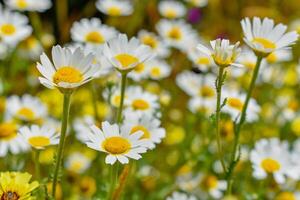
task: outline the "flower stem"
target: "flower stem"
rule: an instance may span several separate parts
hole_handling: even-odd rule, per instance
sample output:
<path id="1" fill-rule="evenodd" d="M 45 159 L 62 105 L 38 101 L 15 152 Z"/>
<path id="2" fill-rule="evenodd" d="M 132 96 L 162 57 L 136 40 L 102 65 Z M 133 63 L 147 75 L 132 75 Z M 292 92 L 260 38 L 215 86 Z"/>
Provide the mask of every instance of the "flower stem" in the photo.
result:
<path id="1" fill-rule="evenodd" d="M 65 93 L 64 93 L 63 112 L 61 128 L 61 131 L 60 140 L 57 152 L 56 159 L 55 167 L 54 172 L 52 188 L 52 196 L 55 197 L 57 181 L 58 181 L 58 177 L 59 171 L 62 161 L 66 135 L 68 120 L 69 116 L 70 104 L 71 92 L 67 92 Z"/>
<path id="2" fill-rule="evenodd" d="M 90 84 L 91 88 L 92 102 L 94 113 L 94 117 L 97 123 L 98 121 L 99 123 L 99 118 L 100 120 L 98 112 L 97 98 L 97 94 L 95 84 L 92 80 Z"/>
<path id="3" fill-rule="evenodd" d="M 39 160 L 40 150 L 36 149 L 34 152 L 34 160 L 35 168 L 36 180 L 40 180 L 40 165 Z"/>
<path id="4" fill-rule="evenodd" d="M 116 185 L 116 184 L 118 180 L 118 170 L 119 164 L 117 163 L 113 165 L 112 164 L 110 171 L 110 185 L 109 192 L 107 196 L 107 200 L 111 200 L 113 197 L 114 192 Z"/>
<path id="5" fill-rule="evenodd" d="M 125 91 L 127 78 L 127 74 L 126 72 L 122 72 L 124 73 L 120 73 L 122 74 L 121 86 L 120 99 L 121 97 L 120 102 L 117 115 L 117 123 L 120 124 L 122 120 L 122 112 L 124 103 Z"/>
<path id="6" fill-rule="evenodd" d="M 217 100 L 216 111 L 216 134 L 218 151 L 218 155 L 224 172 L 226 172 L 226 168 L 222 155 L 222 149 L 220 131 L 220 121 L 221 103 L 222 87 L 224 80 L 224 67 L 219 66 L 219 72 L 218 77 L 216 83 Z"/>
<path id="7" fill-rule="evenodd" d="M 227 193 L 230 194 L 231 194 L 232 186 L 232 175 L 235 167 L 239 159 L 240 158 L 235 158 L 237 157 L 237 153 L 239 141 L 240 133 L 242 127 L 245 121 L 246 117 L 247 108 L 252 94 L 259 71 L 260 66 L 263 58 L 262 56 L 257 56 L 257 60 L 256 63 L 251 80 L 250 84 L 245 101 L 243 107 L 241 114 L 240 119 L 234 130 L 235 135 L 234 142 L 233 150 L 231 156 L 230 163 L 228 171 L 226 175 L 227 183 Z"/>

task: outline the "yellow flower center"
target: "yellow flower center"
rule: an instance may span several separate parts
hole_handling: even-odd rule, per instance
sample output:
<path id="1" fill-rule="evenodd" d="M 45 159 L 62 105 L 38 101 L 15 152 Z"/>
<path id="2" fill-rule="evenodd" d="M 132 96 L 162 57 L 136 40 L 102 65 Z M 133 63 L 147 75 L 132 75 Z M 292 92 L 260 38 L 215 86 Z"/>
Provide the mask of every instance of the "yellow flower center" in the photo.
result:
<path id="1" fill-rule="evenodd" d="M 118 107 L 120 103 L 121 98 L 120 95 L 116 95 L 114 96 L 113 96 L 112 100 L 112 104 L 116 107 Z"/>
<path id="2" fill-rule="evenodd" d="M 171 18 L 175 18 L 177 15 L 176 11 L 173 9 L 170 8 L 166 10 L 164 15 L 166 16 L 164 17 Z"/>
<path id="3" fill-rule="evenodd" d="M 291 125 L 291 129 L 297 136 L 300 135 L 300 118 L 298 117 L 292 121 Z"/>
<path id="4" fill-rule="evenodd" d="M 203 86 L 200 90 L 200 95 L 203 97 L 213 97 L 215 94 L 214 89 L 209 86 Z"/>
<path id="5" fill-rule="evenodd" d="M 274 53 L 269 54 L 266 58 L 267 62 L 270 63 L 275 63 L 276 62 L 278 58 L 276 54 L 277 53 L 272 52 Z"/>
<path id="6" fill-rule="evenodd" d="M 161 71 L 159 67 L 153 67 L 150 72 L 153 77 L 159 77 L 161 75 Z"/>
<path id="7" fill-rule="evenodd" d="M 82 81 L 83 77 L 82 73 L 77 69 L 73 67 L 68 66 L 64 66 L 57 70 L 53 77 L 53 81 L 56 85 L 57 84 L 61 82 L 72 83 L 78 83 Z"/>
<path id="8" fill-rule="evenodd" d="M 281 167 L 280 163 L 277 161 L 271 158 L 268 158 L 264 159 L 261 163 L 261 167 L 268 173 L 272 173 L 278 171 Z"/>
<path id="9" fill-rule="evenodd" d="M 115 6 L 110 6 L 112 7 L 108 8 L 107 13 L 112 16 L 120 16 L 121 14 L 121 9 L 119 7 Z"/>
<path id="10" fill-rule="evenodd" d="M 218 184 L 218 181 L 216 177 L 211 175 L 204 177 L 203 182 L 202 180 L 202 185 L 206 190 L 207 188 L 207 190 L 216 188 Z"/>
<path id="11" fill-rule="evenodd" d="M 255 63 L 254 62 L 246 61 L 242 63 L 244 64 L 243 65 L 247 67 L 249 69 L 254 69 L 255 65 Z"/>
<path id="12" fill-rule="evenodd" d="M 1 141 L 3 139 L 9 139 L 15 137 L 17 135 L 16 126 L 14 123 L 7 122 L 5 123 L 0 124 L 0 137 Z"/>
<path id="13" fill-rule="evenodd" d="M 175 40 L 180 40 L 182 36 L 182 33 L 180 28 L 178 27 L 174 27 L 169 31 L 168 36 L 169 37 Z"/>
<path id="14" fill-rule="evenodd" d="M 118 136 L 114 136 L 109 138 L 108 138 L 103 141 L 102 145 L 104 149 L 108 152 L 112 154 L 122 154 L 130 150 L 131 146 L 131 145 L 127 139 Z"/>
<path id="15" fill-rule="evenodd" d="M 227 98 L 227 104 L 231 107 L 236 109 L 240 111 L 243 109 L 243 103 L 240 99 L 236 98 Z"/>
<path id="16" fill-rule="evenodd" d="M 1 27 L 1 32 L 6 35 L 13 35 L 16 31 L 16 29 L 14 25 L 10 24 L 3 24 Z"/>
<path id="17" fill-rule="evenodd" d="M 137 99 L 132 102 L 132 107 L 136 110 L 147 110 L 150 106 L 148 102 L 142 99 Z"/>
<path id="18" fill-rule="evenodd" d="M 143 63 L 141 63 L 137 65 L 134 69 L 135 72 L 138 73 L 142 73 L 144 71 L 145 67 Z"/>
<path id="19" fill-rule="evenodd" d="M 75 172 L 79 171 L 82 167 L 83 166 L 82 162 L 78 161 L 76 161 L 72 163 L 70 167 L 70 170 Z"/>
<path id="20" fill-rule="evenodd" d="M 149 131 L 148 130 L 148 129 L 141 125 L 136 125 L 138 126 L 135 126 L 132 128 L 130 133 L 132 134 L 138 131 L 142 131 L 143 133 L 142 137 L 139 139 L 149 139 L 150 137 L 151 136 Z"/>
<path id="21" fill-rule="evenodd" d="M 27 7 L 28 3 L 27 4 L 26 0 L 17 0 L 16 4 L 18 8 L 23 9 Z"/>
<path id="22" fill-rule="evenodd" d="M 35 118 L 35 114 L 32 110 L 32 109 L 25 107 L 21 108 L 17 113 L 17 115 L 28 120 L 33 120 Z"/>
<path id="23" fill-rule="evenodd" d="M 7 191 L 9 192 L 5 192 L 2 194 L 0 199 L 3 200 L 19 200 L 20 198 L 20 196 L 15 192 Z"/>
<path id="24" fill-rule="evenodd" d="M 28 142 L 31 146 L 39 148 L 40 147 L 44 147 L 49 145 L 50 143 L 50 141 L 48 137 L 42 136 L 36 136 L 29 138 Z"/>
<path id="25" fill-rule="evenodd" d="M 86 39 L 87 42 L 96 43 L 102 43 L 104 42 L 104 38 L 102 34 L 96 31 L 93 31 L 87 34 L 85 39 Z"/>
<path id="26" fill-rule="evenodd" d="M 265 48 L 270 49 L 274 49 L 276 48 L 276 44 L 273 42 L 267 39 L 263 38 L 262 38 L 256 37 L 258 38 L 254 38 L 252 42 L 257 43 L 261 45 Z"/>
<path id="27" fill-rule="evenodd" d="M 198 58 L 198 59 L 196 63 L 200 65 L 208 65 L 210 63 L 209 58 L 205 57 L 202 57 Z"/>
<path id="28" fill-rule="evenodd" d="M 294 194 L 290 192 L 283 192 L 281 193 L 277 196 L 275 200 L 296 200 L 296 198 Z"/>
<path id="29" fill-rule="evenodd" d="M 116 56 L 115 55 L 115 59 L 122 65 L 122 68 L 126 68 L 131 66 L 135 64 L 138 64 L 139 61 L 138 58 L 134 57 L 134 56 L 127 54 L 120 54 Z"/>
<path id="30" fill-rule="evenodd" d="M 149 46 L 153 49 L 155 49 L 157 46 L 157 42 L 155 38 L 148 35 L 144 36 L 142 39 L 142 43 Z"/>

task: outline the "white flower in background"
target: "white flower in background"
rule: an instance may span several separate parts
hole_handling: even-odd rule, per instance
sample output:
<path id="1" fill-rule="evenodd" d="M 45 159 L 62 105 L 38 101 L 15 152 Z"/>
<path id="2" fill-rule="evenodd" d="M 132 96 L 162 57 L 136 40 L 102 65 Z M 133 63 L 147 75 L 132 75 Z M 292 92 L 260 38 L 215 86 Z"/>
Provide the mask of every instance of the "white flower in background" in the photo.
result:
<path id="1" fill-rule="evenodd" d="M 109 60 L 114 67 L 121 71 L 127 71 L 132 69 L 136 67 L 140 64 L 144 62 L 153 57 L 153 54 L 150 47 L 146 45 L 140 44 L 139 40 L 138 39 L 134 37 L 129 40 L 125 34 L 120 34 L 115 38 L 111 40 L 106 44 L 104 46 L 103 53 L 105 57 Z"/>
<path id="2" fill-rule="evenodd" d="M 132 5 L 129 1 L 117 0 L 99 0 L 96 2 L 96 6 L 99 11 L 110 16 L 126 16 L 131 15 L 133 11 L 133 7 Z"/>
<path id="3" fill-rule="evenodd" d="M 253 176 L 257 179 L 263 179 L 267 178 L 268 173 L 269 174 L 273 175 L 276 182 L 281 184 L 285 182 L 287 172 L 292 169 L 289 152 L 288 150 L 288 146 L 287 142 L 282 142 L 277 138 L 273 138 L 269 139 L 262 139 L 256 142 L 255 147 L 250 154 L 250 160 L 252 164 L 253 170 Z"/>
<path id="4" fill-rule="evenodd" d="M 144 133 L 143 134 L 140 139 L 145 139 L 150 142 L 150 146 L 149 147 L 150 149 L 154 149 L 156 144 L 159 144 L 164 137 L 165 137 L 166 133 L 165 129 L 161 127 L 161 121 L 157 119 L 152 116 L 147 114 L 143 114 L 139 116 L 134 113 L 126 113 L 123 125 L 120 129 L 124 132 L 128 132 L 132 134 L 138 131 L 142 131 Z"/>
<path id="5" fill-rule="evenodd" d="M 90 132 L 90 126 L 92 126 L 95 122 L 92 116 L 85 116 L 81 118 L 76 118 L 73 123 L 73 126 L 76 133 L 76 138 L 83 143 L 84 143 L 88 140 L 88 136 L 87 133 Z"/>
<path id="6" fill-rule="evenodd" d="M 171 196 L 167 197 L 166 200 L 197 200 L 197 199 L 196 197 L 192 195 L 188 195 L 184 193 L 177 192 L 173 192 Z"/>
<path id="7" fill-rule="evenodd" d="M 138 37 L 142 44 L 148 45 L 152 50 L 154 54 L 158 57 L 164 58 L 168 56 L 170 53 L 170 51 L 165 43 L 165 42 L 162 41 L 160 37 L 158 37 L 155 33 L 149 32 L 145 30 L 140 30 L 138 33 Z"/>
<path id="8" fill-rule="evenodd" d="M 184 0 L 187 2 L 193 5 L 194 6 L 200 7 L 204 7 L 208 4 L 208 0 Z"/>
<path id="9" fill-rule="evenodd" d="M 40 43 L 38 39 L 32 36 L 29 36 L 29 37 L 22 41 L 19 46 L 20 54 L 22 56 L 26 58 L 29 58 L 33 60 L 37 60 L 42 53 L 43 51 L 43 47 L 41 43 Z"/>
<path id="10" fill-rule="evenodd" d="M 166 44 L 172 47 L 179 48 L 177 49 L 185 51 L 190 48 L 190 44 L 191 44 L 198 40 L 198 37 L 196 32 L 192 29 L 191 25 L 182 20 L 170 20 L 162 19 L 157 23 L 156 28 L 157 31 L 164 40 Z"/>
<path id="11" fill-rule="evenodd" d="M 128 104 L 125 109 L 124 113 L 130 112 L 128 113 L 134 113 L 137 115 L 144 114 L 142 113 L 152 114 L 156 112 L 159 108 L 158 96 L 143 90 L 142 88 L 137 86 L 132 86 L 134 87 L 128 87 L 128 89 L 126 92 L 126 93 L 128 97 Z"/>
<path id="12" fill-rule="evenodd" d="M 13 12 L 0 6 L 0 37 L 3 42 L 9 45 L 14 46 L 18 44 L 18 43 L 26 38 L 31 34 L 32 30 L 31 26 L 28 25 L 28 19 L 26 16 L 16 12 Z"/>
<path id="13" fill-rule="evenodd" d="M 26 126 L 22 127 L 19 129 L 19 133 L 26 142 L 32 147 L 36 149 L 44 149 L 49 146 L 51 145 L 55 145 L 59 143 L 59 139 L 60 135 L 56 132 L 55 128 L 54 128 L 47 126 L 42 126 L 40 127 L 36 125 L 33 125 L 29 127 Z"/>
<path id="14" fill-rule="evenodd" d="M 290 30 L 296 31 L 299 35 L 300 33 L 300 19 L 295 19 L 297 20 L 293 20 L 290 24 Z"/>
<path id="15" fill-rule="evenodd" d="M 163 0 L 165 1 L 160 1 L 158 5 L 158 9 L 161 16 L 171 19 L 183 17 L 186 13 L 186 8 L 183 4 L 178 1 L 170 0 Z"/>
<path id="16" fill-rule="evenodd" d="M 227 185 L 226 181 L 224 180 L 220 180 L 214 175 L 209 174 L 207 175 L 201 174 L 200 187 L 200 193 L 206 192 L 210 194 L 209 195 L 215 199 L 219 199 L 223 196 L 223 192 L 226 191 Z"/>
<path id="17" fill-rule="evenodd" d="M 207 56 L 209 55 L 203 53 L 196 48 L 190 48 L 187 53 L 188 58 L 189 58 L 197 68 L 204 71 L 208 71 L 212 65 L 213 66 L 214 66 L 214 62 L 211 56 Z"/>
<path id="18" fill-rule="evenodd" d="M 243 108 L 245 99 L 246 99 L 246 94 L 237 92 L 236 90 L 229 90 L 224 88 L 223 93 L 223 98 L 226 98 L 226 104 L 223 108 L 222 111 L 230 114 L 233 120 L 240 116 L 241 113 Z M 251 122 L 252 122 L 258 119 L 258 115 L 260 111 L 260 107 L 257 103 L 255 99 L 251 98 L 250 98 L 247 111 L 246 121 Z"/>
<path id="19" fill-rule="evenodd" d="M 31 96 L 31 95 L 26 94 L 21 97 L 15 96 L 15 95 L 8 98 L 6 104 L 5 118 L 9 120 L 10 119 L 17 119 L 26 122 L 36 123 L 40 121 L 38 120 L 43 120 L 47 115 L 47 109 L 45 105 L 36 97 Z"/>
<path id="20" fill-rule="evenodd" d="M 68 171 L 79 174 L 83 173 L 91 166 L 91 162 L 92 162 L 91 158 L 90 158 L 84 154 L 80 152 L 74 152 L 72 153 L 66 157 L 66 160 L 64 164 L 65 167 Z"/>
<path id="21" fill-rule="evenodd" d="M 147 62 L 146 67 L 149 77 L 154 80 L 160 80 L 169 76 L 171 72 L 171 67 L 163 60 L 154 59 Z"/>
<path id="22" fill-rule="evenodd" d="M 146 64 L 152 61 L 152 59 L 143 63 L 138 64 L 128 75 L 128 77 L 137 82 L 145 79 L 148 78 L 149 75 L 147 69 L 148 64 Z"/>
<path id="23" fill-rule="evenodd" d="M 237 59 L 237 62 L 241 64 L 249 70 L 253 70 L 255 68 L 256 62 L 256 57 L 254 53 L 250 49 L 246 48 L 243 47 L 243 49 L 241 53 Z"/>
<path id="24" fill-rule="evenodd" d="M 293 55 L 292 54 L 291 50 L 283 49 L 281 50 L 275 51 L 271 53 L 267 56 L 265 60 L 266 60 L 268 64 L 273 64 L 283 62 L 289 61 L 291 60 Z"/>
<path id="25" fill-rule="evenodd" d="M 193 113 L 201 113 L 208 117 L 212 115 L 215 111 L 215 107 L 216 101 L 215 99 L 209 99 L 201 97 L 200 97 L 194 96 L 196 97 L 192 97 L 188 102 L 188 106 L 189 110 Z"/>
<path id="26" fill-rule="evenodd" d="M 52 4 L 51 0 L 4 0 L 5 4 L 11 9 L 22 11 L 31 11 L 44 12 L 50 8 L 51 8 Z"/>
<path id="27" fill-rule="evenodd" d="M 116 87 L 113 87 L 109 90 L 107 87 L 103 92 L 103 96 L 105 99 L 105 100 L 109 102 L 109 104 L 116 108 L 118 108 L 119 107 L 121 98 L 120 93 L 120 87 L 114 86 Z M 127 88 L 125 93 L 124 100 L 124 106 L 127 106 L 129 104 L 128 100 L 128 96 L 127 93 L 128 89 Z"/>
<path id="28" fill-rule="evenodd" d="M 17 133 L 17 128 L 18 130 L 17 124 L 11 121 L 0 122 L 0 157 L 5 157 L 10 151 L 12 154 L 16 154 L 23 153 L 29 150 L 29 146 L 25 140 L 18 134 Z"/>
<path id="29" fill-rule="evenodd" d="M 271 53 L 277 50 L 284 49 L 291 45 L 295 43 L 298 38 L 298 35 L 296 31 L 285 33 L 288 27 L 282 24 L 275 25 L 273 20 L 267 18 L 261 19 L 257 17 L 253 17 L 252 25 L 249 18 L 246 18 L 241 21 L 242 28 L 244 33 L 244 40 L 247 44 L 256 54 L 260 54 L 262 56 L 266 56 Z"/>
<path id="30" fill-rule="evenodd" d="M 92 79 L 99 69 L 92 65 L 93 57 L 92 53 L 86 56 L 81 48 L 77 48 L 73 53 L 69 48 L 63 48 L 58 45 L 52 48 L 52 58 L 53 64 L 44 52 L 40 57 L 41 63 L 37 63 L 37 68 L 43 77 L 39 77 L 40 82 L 46 87 L 52 89 L 56 87 L 64 89 L 73 89 L 78 87 L 86 83 Z"/>
<path id="31" fill-rule="evenodd" d="M 117 31 L 115 28 L 102 24 L 100 19 L 96 18 L 92 18 L 90 19 L 84 18 L 79 21 L 74 23 L 70 31 L 71 33 L 71 37 L 73 41 L 78 42 L 86 43 L 94 45 L 101 45 L 113 38 L 117 36 Z"/>
<path id="32" fill-rule="evenodd" d="M 93 149 L 107 153 L 107 155 L 104 163 L 113 165 L 117 160 L 121 163 L 125 164 L 129 162 L 129 158 L 137 160 L 143 157 L 139 155 L 146 152 L 149 147 L 149 142 L 144 139 L 140 139 L 144 133 L 142 131 L 138 131 L 131 134 L 128 132 L 120 132 L 118 124 L 112 124 L 112 125 L 107 122 L 102 122 L 102 129 L 97 128 L 99 127 L 93 126 L 91 127 L 91 131 L 92 132 L 88 133 L 89 140 L 86 142 L 87 146 Z"/>
<path id="33" fill-rule="evenodd" d="M 185 172 L 187 173 L 179 174 L 176 178 L 176 184 L 178 185 L 179 189 L 188 192 L 192 192 L 198 189 L 200 181 L 201 176 L 197 174 L 194 174 L 190 172 Z"/>
<path id="34" fill-rule="evenodd" d="M 220 67 L 226 67 L 230 66 L 243 67 L 242 65 L 235 62 L 241 52 L 241 49 L 237 46 L 239 46 L 239 42 L 238 42 L 233 45 L 230 44 L 229 40 L 223 39 L 215 39 L 217 40 L 210 41 L 211 47 L 211 49 L 210 49 L 206 47 L 199 43 L 197 47 L 200 52 L 212 57 L 216 65 Z"/>

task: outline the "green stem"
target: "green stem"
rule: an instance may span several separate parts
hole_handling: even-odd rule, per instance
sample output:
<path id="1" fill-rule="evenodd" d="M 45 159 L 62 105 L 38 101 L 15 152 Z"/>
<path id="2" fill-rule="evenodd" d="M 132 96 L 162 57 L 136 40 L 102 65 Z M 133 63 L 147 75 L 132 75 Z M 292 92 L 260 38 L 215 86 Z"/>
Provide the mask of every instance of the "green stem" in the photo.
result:
<path id="1" fill-rule="evenodd" d="M 34 152 L 34 160 L 35 168 L 36 180 L 40 180 L 41 176 L 40 175 L 40 165 L 39 160 L 40 150 L 36 149 Z"/>
<path id="2" fill-rule="evenodd" d="M 118 181 L 118 163 L 117 163 L 113 165 L 112 165 L 110 169 L 110 185 L 109 192 L 107 196 L 107 200 L 111 200 L 113 198 L 113 194 L 116 187 L 116 185 Z"/>
<path id="3" fill-rule="evenodd" d="M 121 73 L 122 75 L 121 86 L 120 99 L 121 97 L 120 102 L 117 115 L 117 123 L 120 124 L 122 120 L 122 113 L 124 102 L 125 91 L 126 85 L 127 76 L 127 72 L 123 72 Z"/>
<path id="4" fill-rule="evenodd" d="M 229 168 L 227 175 L 226 173 L 227 185 L 228 185 L 227 189 L 227 193 L 231 194 L 232 186 L 232 180 L 231 182 L 233 172 L 236 164 L 237 164 L 238 160 L 236 160 L 236 156 L 238 148 L 240 133 L 242 127 L 245 121 L 246 117 L 247 108 L 252 94 L 259 71 L 260 66 L 263 58 L 262 56 L 257 56 L 256 66 L 255 66 L 251 80 L 249 88 L 247 94 L 242 111 L 240 117 L 239 123 L 237 125 L 234 130 L 235 135 L 234 142 L 233 150 L 231 156 Z"/>
<path id="5" fill-rule="evenodd" d="M 39 41 L 41 41 L 42 27 L 42 25 L 40 17 L 38 13 L 36 12 L 29 12 L 29 18 L 33 27 L 35 35 Z"/>
<path id="6" fill-rule="evenodd" d="M 96 121 L 97 122 L 98 122 L 99 118 L 100 120 L 98 112 L 97 99 L 97 95 L 96 88 L 93 80 L 90 84 L 91 88 L 92 101 L 94 113 L 94 117 Z"/>
<path id="7" fill-rule="evenodd" d="M 217 89 L 216 87 L 217 97 L 216 114 L 216 133 L 218 152 L 219 159 L 220 161 L 224 172 L 226 172 L 226 169 L 224 161 L 222 155 L 221 134 L 220 136 L 220 120 L 221 104 L 221 100 L 222 88 L 224 76 L 224 67 L 219 66 L 219 72 L 217 80 Z"/>
<path id="8" fill-rule="evenodd" d="M 63 153 L 65 142 L 67 127 L 69 115 L 70 105 L 71 92 L 67 92 L 65 93 L 64 94 L 63 113 L 62 119 L 61 130 L 60 140 L 57 152 L 56 163 L 54 171 L 53 181 L 52 188 L 52 196 L 55 197 L 57 181 L 58 181 L 58 177 L 59 171 L 62 161 L 63 157 Z"/>

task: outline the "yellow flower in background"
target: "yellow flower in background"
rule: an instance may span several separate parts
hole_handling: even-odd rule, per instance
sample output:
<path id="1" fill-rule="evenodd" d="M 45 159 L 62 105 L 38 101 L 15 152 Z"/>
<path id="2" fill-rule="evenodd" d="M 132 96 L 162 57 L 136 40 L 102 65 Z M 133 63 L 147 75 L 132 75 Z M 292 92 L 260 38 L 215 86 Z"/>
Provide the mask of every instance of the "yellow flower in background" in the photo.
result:
<path id="1" fill-rule="evenodd" d="M 97 104 L 97 112 L 99 116 L 102 119 L 106 119 L 104 118 L 108 117 L 111 112 L 111 110 L 109 106 L 104 102 L 98 102 L 100 101 L 96 102 Z M 94 114 L 94 110 L 93 105 L 92 103 L 84 103 L 82 109 L 82 113 L 85 115 L 92 115 Z"/>
<path id="2" fill-rule="evenodd" d="M 181 143 L 184 139 L 186 135 L 184 128 L 183 128 L 180 126 L 173 125 L 169 125 L 166 129 L 167 129 L 166 132 L 167 134 L 165 139 L 163 140 L 166 145 L 172 145 Z"/>
<path id="3" fill-rule="evenodd" d="M 56 148 L 54 147 L 49 147 L 40 152 L 39 161 L 42 164 L 51 164 L 53 161 L 53 156 L 54 158 Z"/>
<path id="4" fill-rule="evenodd" d="M 81 178 L 79 184 L 79 189 L 80 194 L 81 194 L 86 197 L 91 197 L 95 194 L 96 190 L 96 182 L 94 178 L 89 176 L 85 176 Z"/>
<path id="5" fill-rule="evenodd" d="M 42 102 L 46 104 L 48 108 L 48 112 L 53 116 L 58 118 L 60 117 L 62 112 L 62 108 L 61 106 L 63 102 L 63 99 L 61 93 L 57 90 L 44 90 L 39 93 L 39 96 Z"/>
<path id="6" fill-rule="evenodd" d="M 39 184 L 36 180 L 30 183 L 31 176 L 29 173 L 13 172 L 2 172 L 0 175 L 0 199 L 3 200 L 34 200 L 35 198 L 31 195 L 32 191 L 38 188 Z"/>
<path id="7" fill-rule="evenodd" d="M 282 192 L 276 196 L 275 200 L 297 200 L 298 198 L 291 192 Z"/>
<path id="8" fill-rule="evenodd" d="M 295 135 L 300 136 L 300 117 L 298 117 L 294 119 L 293 120 L 291 123 L 291 129 Z"/>

